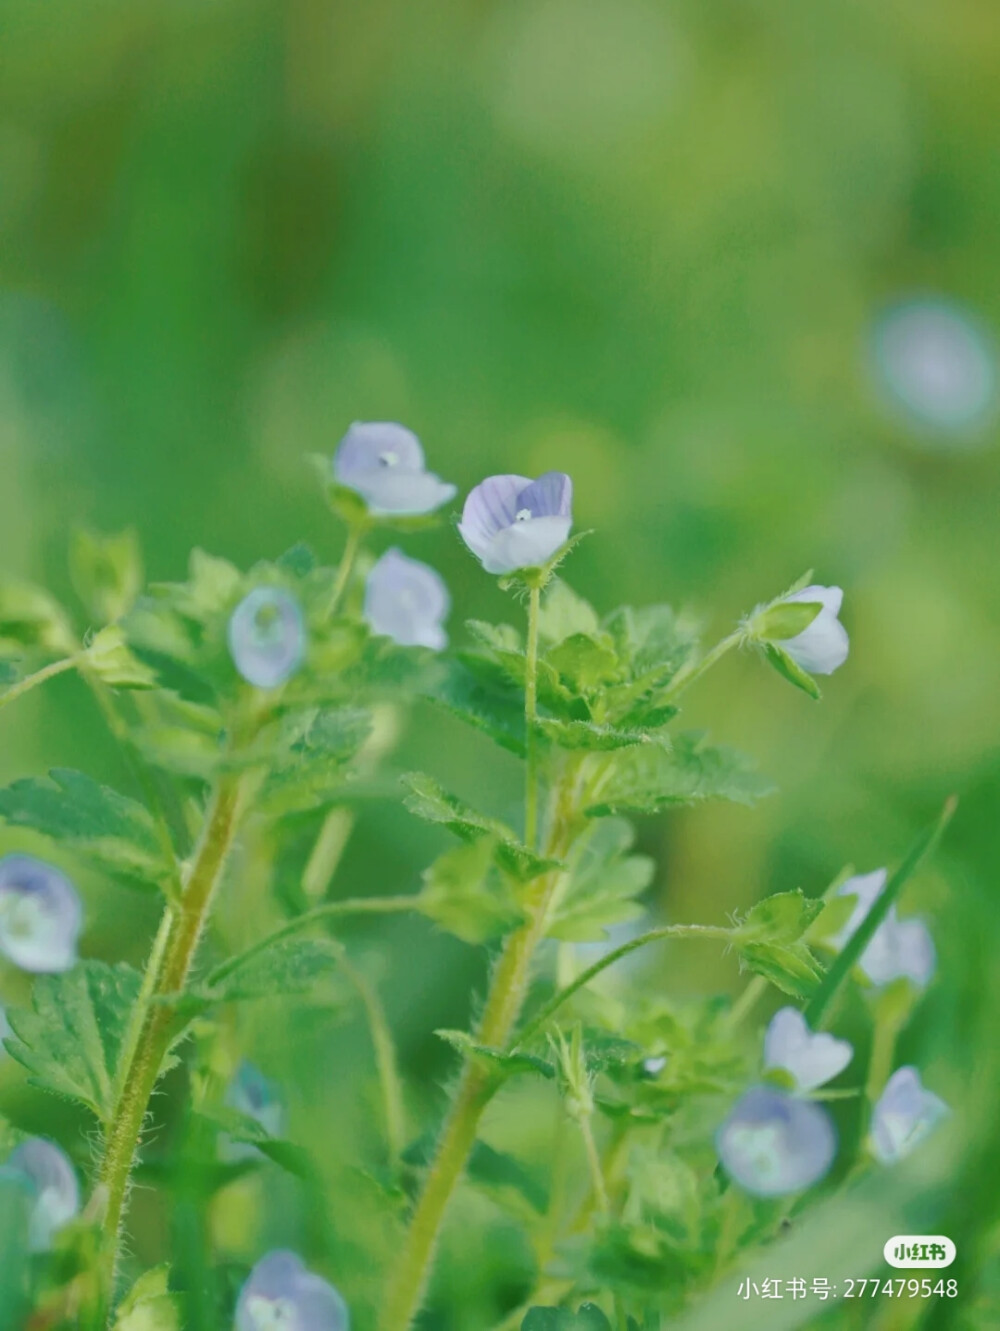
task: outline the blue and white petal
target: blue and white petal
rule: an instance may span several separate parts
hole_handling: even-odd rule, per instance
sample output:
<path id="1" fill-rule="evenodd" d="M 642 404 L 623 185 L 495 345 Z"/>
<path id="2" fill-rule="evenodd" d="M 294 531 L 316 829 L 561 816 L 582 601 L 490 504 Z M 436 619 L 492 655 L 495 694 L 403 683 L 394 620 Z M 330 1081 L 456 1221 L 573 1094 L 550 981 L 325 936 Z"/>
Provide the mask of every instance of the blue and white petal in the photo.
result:
<path id="1" fill-rule="evenodd" d="M 446 585 L 438 573 L 428 565 L 410 558 L 394 548 L 387 551 L 372 568 L 366 583 L 364 610 L 364 618 L 376 634 L 387 636 L 402 646 L 421 646 L 441 651 L 447 644 L 447 636 L 443 626 L 450 609 L 450 598 Z"/>
<path id="2" fill-rule="evenodd" d="M 278 1085 L 265 1076 L 256 1066 L 248 1061 L 242 1061 L 224 1096 L 225 1105 L 253 1120 L 263 1128 L 269 1137 L 278 1138 L 284 1134 L 286 1117 L 285 1104 Z M 260 1157 L 260 1152 L 252 1144 L 235 1141 L 227 1134 L 222 1134 L 219 1143 L 220 1158 L 227 1162 L 236 1162 Z"/>
<path id="3" fill-rule="evenodd" d="M 883 1164 L 893 1164 L 910 1154 L 950 1112 L 948 1106 L 937 1096 L 924 1088 L 918 1070 L 911 1066 L 905 1066 L 897 1070 L 888 1081 L 882 1094 L 873 1109 L 870 1144 L 873 1155 Z"/>
<path id="4" fill-rule="evenodd" d="M 785 1196 L 805 1190 L 824 1178 L 836 1154 L 836 1135 L 831 1116 L 819 1105 L 773 1089 L 758 1086 L 747 1090 L 716 1134 L 716 1146 L 720 1161 L 730 1177 L 746 1191 L 761 1197 Z"/>
<path id="5" fill-rule="evenodd" d="M 417 435 L 400 424 L 388 422 L 358 423 L 352 425 L 342 440 L 333 459 L 333 474 L 337 482 L 361 495 L 374 515 L 418 516 L 432 512 L 454 497 L 457 488 L 426 470 L 423 450 Z"/>
<path id="6" fill-rule="evenodd" d="M 936 955 L 933 940 L 925 924 L 918 918 L 899 919 L 896 906 L 892 906 L 859 958 L 859 966 L 873 985 L 881 987 L 899 978 L 908 978 L 919 987 L 925 986 L 933 976 L 936 963 Z M 856 904 L 846 925 L 828 943 L 839 951 L 855 933 L 872 908 L 887 883 L 887 871 L 883 868 L 864 875 L 855 876 L 841 885 L 837 895 L 857 897 Z"/>
<path id="7" fill-rule="evenodd" d="M 55 973 L 71 969 L 77 958 L 77 944 L 83 921 L 83 911 L 80 897 L 69 879 L 54 866 L 30 856 L 14 854 L 0 860 L 0 953 L 23 970 L 35 973 Z"/>
<path id="8" fill-rule="evenodd" d="M 765 1035 L 764 1048 L 764 1069 L 778 1069 L 786 1072 L 795 1080 L 795 1089 L 800 1092 L 814 1090 L 836 1077 L 850 1062 L 853 1056 L 853 1045 L 826 1033 L 813 1033 L 801 1012 L 793 1007 L 787 1006 L 778 1011 L 770 1022 Z"/>
<path id="9" fill-rule="evenodd" d="M 490 574 L 503 574 L 545 564 L 567 540 L 572 527 L 572 481 L 565 473 L 551 472 L 534 481 L 518 475 L 501 475 L 488 478 L 472 491 L 466 501 L 459 530 L 464 541 Z"/>
<path id="10" fill-rule="evenodd" d="M 822 608 L 811 623 L 799 634 L 780 643 L 781 647 L 804 670 L 811 674 L 831 674 L 846 661 L 849 651 L 849 637 L 838 617 L 843 599 L 842 588 L 812 585 L 785 598 L 785 602 L 820 603 Z"/>
<path id="11" fill-rule="evenodd" d="M 264 689 L 272 689 L 280 686 L 299 670 L 305 658 L 307 643 L 307 631 L 302 610 L 295 598 L 284 589 L 272 587 L 258 587 L 249 593 L 234 610 L 228 625 L 228 642 L 231 656 L 238 673 L 251 685 Z"/>
<path id="12" fill-rule="evenodd" d="M 275 1251 L 262 1258 L 253 1269 L 240 1294 L 236 1310 L 235 1331 L 349 1331 L 349 1313 L 346 1305 L 334 1287 L 320 1277 L 308 1271 L 298 1256 L 292 1252 Z"/>
<path id="13" fill-rule="evenodd" d="M 80 1192 L 77 1176 L 67 1156 L 58 1146 L 42 1138 L 30 1138 L 15 1148 L 3 1167 L 3 1173 L 24 1183 L 30 1198 L 28 1245 L 32 1252 L 44 1252 L 50 1248 L 55 1234 L 78 1215 L 80 1207 Z"/>

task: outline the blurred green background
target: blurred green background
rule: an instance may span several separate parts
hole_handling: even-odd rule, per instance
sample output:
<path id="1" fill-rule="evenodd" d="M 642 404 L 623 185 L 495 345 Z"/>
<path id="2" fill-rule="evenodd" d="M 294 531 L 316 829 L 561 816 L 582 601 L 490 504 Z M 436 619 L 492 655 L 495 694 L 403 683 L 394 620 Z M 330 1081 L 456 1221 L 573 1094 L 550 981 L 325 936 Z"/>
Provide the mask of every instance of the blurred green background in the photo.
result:
<path id="1" fill-rule="evenodd" d="M 72 524 L 140 530 L 151 577 L 180 577 L 192 544 L 246 563 L 305 539 L 332 561 L 341 541 L 302 455 L 330 451 L 352 419 L 400 419 L 421 434 L 433 469 L 466 489 L 488 472 L 566 469 L 575 479 L 577 527 L 596 529 L 566 573 L 600 607 L 665 598 L 703 614 L 711 637 L 812 566 L 818 582 L 842 584 L 853 653 L 817 707 L 747 659 L 730 659 L 691 697 L 688 720 L 756 754 L 781 791 L 757 810 L 710 807 L 643 826 L 641 840 L 661 860 L 655 906 L 672 919 L 718 922 L 772 890 L 818 892 L 846 861 L 866 871 L 894 858 L 952 790 L 963 800 L 945 849 L 908 901 L 932 920 L 941 967 L 902 1048 L 960 1111 L 951 1129 L 961 1148 L 936 1214 L 963 1251 L 996 1254 L 1000 1201 L 977 1181 L 1000 1167 L 993 1133 L 997 1011 L 1000 608 L 995 330 L 1000 322 L 999 26 L 994 0 L 512 0 L 369 0 L 0 0 L 0 568 L 67 590 L 65 540 Z M 355 1164 L 372 1130 L 370 1061 L 360 1023 L 257 1013 L 240 1040 L 271 1074 L 299 1080 L 295 1135 L 320 1150 L 344 1206 L 367 1217 Z M 352 931 L 353 947 L 385 988 L 415 1102 L 433 1113 L 452 1063 L 431 1031 L 467 1021 L 485 957 L 415 924 Z M 3 715 L 0 776 L 5 780 L 55 764 L 118 771 L 85 691 L 70 679 Z M 264 1241 L 309 1245 L 350 1294 L 367 1299 L 379 1277 L 366 1255 L 373 1225 L 334 1213 L 322 1242 L 301 1204 L 285 1192 L 266 1218 L 220 1219 L 219 1250 L 250 1261 Z M 337 891 L 409 891 L 440 842 L 390 803 L 366 811 L 345 858 Z M 516 801 L 516 768 L 440 718 L 417 714 L 397 756 L 504 810 Z M 491 1242 L 451 1239 L 444 1268 L 476 1327 L 487 1324 L 519 1259 L 512 1229 L 467 1198 Z M 443 571 L 455 595 L 454 637 L 465 618 L 515 615 L 448 528 L 405 543 Z M 154 918 L 151 904 L 87 881 L 89 954 L 142 958 Z M 738 987 L 734 964 L 706 949 L 651 960 L 651 980 L 695 993 Z M 76 1121 L 34 1101 L 8 1063 L 0 1076 L 6 1108 L 71 1136 Z M 150 1195 L 136 1205 L 136 1254 L 158 1260 L 169 1220 Z M 885 310 L 938 310 L 895 358 L 884 349 Z M 224 905 L 220 928 L 239 936 L 256 922 Z M 18 997 L 19 978 L 5 973 L 3 997 Z M 945 1307 L 930 1325 L 973 1314 Z"/>

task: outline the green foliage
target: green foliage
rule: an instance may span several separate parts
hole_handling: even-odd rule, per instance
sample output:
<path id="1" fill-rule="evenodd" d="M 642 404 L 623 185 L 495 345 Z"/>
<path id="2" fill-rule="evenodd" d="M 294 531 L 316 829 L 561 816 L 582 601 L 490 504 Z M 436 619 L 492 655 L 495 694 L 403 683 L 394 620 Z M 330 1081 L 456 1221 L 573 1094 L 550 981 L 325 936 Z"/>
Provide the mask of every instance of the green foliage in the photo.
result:
<path id="1" fill-rule="evenodd" d="M 814 677 L 809 674 L 786 652 L 774 643 L 767 643 L 764 648 L 766 658 L 775 669 L 787 680 L 816 701 L 821 697 L 821 691 Z"/>
<path id="2" fill-rule="evenodd" d="M 425 689 L 428 699 L 488 736 L 502 747 L 520 757 L 526 756 L 523 698 L 519 690 L 506 680 L 483 682 L 464 661 L 451 659 L 443 663 Z"/>
<path id="3" fill-rule="evenodd" d="M 435 1032 L 439 1038 L 445 1041 L 465 1057 L 476 1059 L 499 1083 L 511 1077 L 523 1075 L 538 1076 L 551 1081 L 556 1075 L 555 1065 L 542 1058 L 521 1052 L 507 1052 L 482 1045 L 466 1032 L 442 1029 Z"/>
<path id="4" fill-rule="evenodd" d="M 276 735 L 266 733 L 261 736 L 256 751 L 247 755 L 251 763 L 258 754 L 267 764 L 267 776 L 256 805 L 261 812 L 274 816 L 313 810 L 331 802 L 343 790 L 347 765 L 356 757 L 372 731 L 371 713 L 365 708 L 346 706 L 337 708 L 304 708 L 283 717 Z"/>
<path id="5" fill-rule="evenodd" d="M 709 744 L 702 733 L 679 734 L 670 744 L 651 744 L 619 751 L 606 757 L 588 812 L 592 816 L 620 813 L 654 814 L 672 806 L 696 803 L 713 797 L 748 804 L 771 792 L 772 786 L 755 771 L 748 759 L 731 748 Z"/>
<path id="6" fill-rule="evenodd" d="M 191 996 L 206 1003 L 269 999 L 285 996 L 299 995 L 313 991 L 319 982 L 337 969 L 343 946 L 335 940 L 326 938 L 314 939 L 284 938 L 265 948 L 254 947 L 242 956 L 235 957 L 210 975 L 204 985 L 194 987 Z"/>
<path id="7" fill-rule="evenodd" d="M 85 961 L 63 974 L 40 976 L 33 986 L 31 1008 L 12 1009 L 8 1016 L 14 1035 L 6 1041 L 10 1054 L 30 1072 L 32 1084 L 56 1095 L 82 1103 L 106 1126 L 116 1106 L 116 1090 L 122 1054 L 141 985 L 140 974 L 124 963 L 112 966 L 96 961 Z"/>
<path id="8" fill-rule="evenodd" d="M 529 1310 L 521 1325 L 521 1331 L 611 1331 L 611 1325 L 606 1316 L 596 1305 L 589 1303 L 581 1306 L 576 1313 L 564 1308 L 536 1307 Z"/>
<path id="9" fill-rule="evenodd" d="M 148 1271 L 141 1275 L 118 1307 L 112 1331 L 182 1331 L 181 1315 L 177 1303 L 169 1291 L 169 1267 L 164 1265 Z"/>
<path id="10" fill-rule="evenodd" d="M 504 935 L 523 919 L 508 875 L 501 872 L 497 864 L 497 854 L 501 844 L 495 836 L 485 835 L 443 853 L 423 874 L 423 888 L 416 903 L 418 909 L 437 924 L 470 944 L 480 944 Z"/>
<path id="11" fill-rule="evenodd" d="M 62 607 L 48 592 L 29 583 L 2 579 L 0 583 L 0 659 L 16 659 L 31 653 L 53 656 L 72 654 L 77 645 L 68 617 Z"/>
<path id="12" fill-rule="evenodd" d="M 125 615 L 136 601 L 144 582 L 143 562 L 138 534 L 133 528 L 113 535 L 103 535 L 83 529 L 78 529 L 71 534 L 69 552 L 69 568 L 74 587 L 88 614 L 99 624 L 110 624 Z"/>
<path id="13" fill-rule="evenodd" d="M 87 644 L 82 659 L 84 665 L 104 684 L 113 689 L 135 689 L 146 690 L 155 687 L 156 678 L 153 672 L 135 656 L 126 643 L 123 631 L 116 625 L 110 625 L 94 635 Z"/>
<path id="14" fill-rule="evenodd" d="M 31 829 L 73 849 L 82 858 L 110 874 L 138 885 L 168 887 L 173 882 L 174 867 L 168 862 L 152 816 L 142 805 L 78 772 L 55 769 L 48 779 L 23 778 L 0 790 L 0 814 L 10 825 Z"/>
<path id="15" fill-rule="evenodd" d="M 651 883 L 655 870 L 654 862 L 647 856 L 629 854 L 636 838 L 632 827 L 625 819 L 609 818 L 596 824 L 588 836 L 581 839 L 579 852 L 574 856 L 568 882 L 558 901 L 549 930 L 550 936 L 567 941 L 585 941 L 601 939 L 609 928 L 641 917 L 644 908 L 635 900 Z"/>
<path id="16" fill-rule="evenodd" d="M 753 635 L 763 641 L 778 641 L 793 638 L 804 632 L 817 617 L 823 608 L 822 602 L 808 602 L 779 600 L 753 616 Z"/>
<path id="17" fill-rule="evenodd" d="M 804 939 L 824 908 L 823 900 L 809 900 L 799 890 L 773 895 L 754 906 L 734 934 L 734 943 L 747 967 L 786 993 L 798 999 L 806 999 L 813 993 L 824 970 Z"/>

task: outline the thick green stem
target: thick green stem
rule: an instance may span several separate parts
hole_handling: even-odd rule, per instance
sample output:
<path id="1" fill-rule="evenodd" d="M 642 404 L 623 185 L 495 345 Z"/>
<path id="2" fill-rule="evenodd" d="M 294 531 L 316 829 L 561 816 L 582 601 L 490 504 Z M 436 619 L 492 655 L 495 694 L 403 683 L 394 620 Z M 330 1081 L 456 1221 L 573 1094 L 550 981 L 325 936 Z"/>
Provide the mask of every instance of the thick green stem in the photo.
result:
<path id="1" fill-rule="evenodd" d="M 0 694 L 0 710 L 17 699 L 48 680 L 77 667 L 80 661 L 75 655 L 52 663 L 40 669 L 34 673 L 20 680 Z"/>
<path id="2" fill-rule="evenodd" d="M 149 966 L 156 968 L 155 980 L 147 986 L 147 1002 L 124 1076 L 116 1109 L 108 1128 L 106 1149 L 97 1179 L 104 1198 L 103 1237 L 99 1269 L 101 1317 L 107 1317 L 110 1310 L 131 1174 L 154 1087 L 176 1031 L 174 1010 L 168 999 L 183 992 L 221 874 L 236 833 L 241 803 L 241 780 L 232 775 L 220 782 L 178 906 L 168 906 L 162 950 L 155 947 Z"/>
<path id="3" fill-rule="evenodd" d="M 537 728 L 537 692 L 538 646 L 541 588 L 534 584 L 530 590 L 525 671 L 525 703 L 526 755 L 527 759 L 525 801 L 525 843 L 529 849 L 535 849 L 538 837 L 538 802 L 539 790 Z"/>

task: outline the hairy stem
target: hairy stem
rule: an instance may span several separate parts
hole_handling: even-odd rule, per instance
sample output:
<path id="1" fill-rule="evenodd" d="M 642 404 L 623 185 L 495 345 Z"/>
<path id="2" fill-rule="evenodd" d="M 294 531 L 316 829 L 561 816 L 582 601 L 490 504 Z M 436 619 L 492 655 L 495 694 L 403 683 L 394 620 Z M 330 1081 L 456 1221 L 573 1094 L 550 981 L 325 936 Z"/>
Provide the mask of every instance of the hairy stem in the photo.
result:
<path id="1" fill-rule="evenodd" d="M 578 1124 L 585 1151 L 589 1173 L 598 1211 L 603 1216 L 610 1215 L 610 1204 L 601 1161 L 597 1148 L 589 1115 L 581 1115 L 578 1120 Z"/>
<path id="2" fill-rule="evenodd" d="M 525 805 L 525 843 L 529 849 L 535 849 L 538 837 L 538 798 L 539 792 L 538 751 L 536 730 L 537 716 L 537 685 L 539 624 L 541 588 L 534 584 L 530 590 L 525 670 L 525 712 L 527 765 L 526 770 Z"/>
<path id="3" fill-rule="evenodd" d="M 155 979 L 144 987 L 147 997 L 138 1032 L 122 1081 L 118 1102 L 108 1128 L 106 1149 L 97 1180 L 106 1200 L 99 1274 L 101 1317 L 106 1317 L 110 1310 L 131 1175 L 151 1097 L 165 1057 L 176 1034 L 174 1011 L 169 1000 L 184 989 L 221 874 L 233 842 L 239 819 L 242 790 L 240 777 L 230 776 L 221 780 L 212 803 L 201 841 L 189 871 L 179 904 L 166 909 L 165 937 L 154 948 L 149 967 L 155 968 Z"/>
<path id="4" fill-rule="evenodd" d="M 331 618 L 336 612 L 349 583 L 362 543 L 367 532 L 367 526 L 364 522 L 356 521 L 349 526 L 345 545 L 337 571 L 328 609 L 328 613 Z"/>
<path id="5" fill-rule="evenodd" d="M 698 662 L 682 667 L 674 677 L 663 697 L 664 702 L 672 701 L 690 686 L 704 675 L 720 660 L 742 641 L 743 635 L 740 630 L 736 630 L 718 643 Z"/>
<path id="6" fill-rule="evenodd" d="M 17 699 L 48 680 L 77 667 L 79 663 L 79 659 L 75 655 L 52 663 L 17 682 L 0 694 L 0 710 Z"/>

